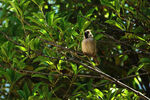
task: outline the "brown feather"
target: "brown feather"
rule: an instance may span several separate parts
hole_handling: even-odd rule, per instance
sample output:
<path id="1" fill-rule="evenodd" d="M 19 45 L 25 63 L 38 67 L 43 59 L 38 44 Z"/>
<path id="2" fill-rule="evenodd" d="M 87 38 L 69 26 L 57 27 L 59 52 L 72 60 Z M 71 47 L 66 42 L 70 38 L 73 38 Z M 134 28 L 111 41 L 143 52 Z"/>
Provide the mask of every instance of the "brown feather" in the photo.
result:
<path id="1" fill-rule="evenodd" d="M 84 38 L 81 44 L 82 48 L 82 52 L 87 55 L 93 57 L 95 63 L 98 64 L 99 64 L 99 62 L 96 56 L 97 50 L 96 45 L 96 41 L 94 39 L 92 34 L 90 30 L 86 30 L 85 33 Z"/>
<path id="2" fill-rule="evenodd" d="M 96 43 L 94 39 L 92 38 L 86 38 L 88 39 L 83 39 L 82 44 L 82 49 L 83 53 L 84 53 L 93 57 L 96 56 Z"/>

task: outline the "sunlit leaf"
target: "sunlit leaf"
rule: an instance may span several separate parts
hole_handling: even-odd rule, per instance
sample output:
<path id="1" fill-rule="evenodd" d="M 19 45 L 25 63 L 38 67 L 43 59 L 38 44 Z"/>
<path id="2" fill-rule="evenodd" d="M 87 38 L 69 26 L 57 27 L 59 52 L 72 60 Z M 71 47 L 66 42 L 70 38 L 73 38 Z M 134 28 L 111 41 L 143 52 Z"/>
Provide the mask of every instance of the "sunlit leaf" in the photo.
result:
<path id="1" fill-rule="evenodd" d="M 18 48 L 22 51 L 24 51 L 24 52 L 28 50 L 24 47 L 22 46 L 15 46 Z"/>
<path id="2" fill-rule="evenodd" d="M 103 94 L 99 89 L 94 89 L 94 92 L 99 96 L 101 97 L 99 98 L 103 98 L 104 95 Z"/>
<path id="3" fill-rule="evenodd" d="M 83 30 L 84 30 L 92 23 L 90 21 L 86 21 L 83 26 Z"/>
<path id="4" fill-rule="evenodd" d="M 77 74 L 77 66 L 76 65 L 71 63 L 72 68 L 75 74 Z"/>
<path id="5" fill-rule="evenodd" d="M 53 25 L 54 21 L 54 13 L 56 12 L 49 12 L 48 15 L 48 23 L 50 26 Z M 57 22 L 56 20 L 55 23 Z M 59 20 L 58 18 L 57 20 Z"/>

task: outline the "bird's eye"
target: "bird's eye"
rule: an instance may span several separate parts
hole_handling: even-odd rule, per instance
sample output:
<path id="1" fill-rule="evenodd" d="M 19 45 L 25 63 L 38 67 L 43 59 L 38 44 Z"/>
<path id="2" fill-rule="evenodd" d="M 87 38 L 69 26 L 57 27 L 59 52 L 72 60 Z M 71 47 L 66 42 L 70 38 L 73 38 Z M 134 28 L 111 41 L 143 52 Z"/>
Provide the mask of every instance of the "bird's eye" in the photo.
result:
<path id="1" fill-rule="evenodd" d="M 90 37 L 92 37 L 91 33 L 89 36 Z"/>

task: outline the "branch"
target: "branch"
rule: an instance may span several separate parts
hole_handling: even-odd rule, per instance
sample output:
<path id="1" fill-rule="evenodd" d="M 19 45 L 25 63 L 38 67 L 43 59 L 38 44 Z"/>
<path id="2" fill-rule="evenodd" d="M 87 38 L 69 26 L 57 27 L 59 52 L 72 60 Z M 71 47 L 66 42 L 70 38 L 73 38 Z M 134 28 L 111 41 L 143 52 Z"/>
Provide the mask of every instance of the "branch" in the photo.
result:
<path id="1" fill-rule="evenodd" d="M 14 41 L 9 37 L 8 36 L 7 34 L 1 31 L 0 30 L 1 35 L 2 33 L 4 37 L 9 41 L 17 45 L 20 45 L 18 43 Z"/>
<path id="2" fill-rule="evenodd" d="M 136 75 L 132 75 L 122 78 L 118 79 L 119 81 L 124 80 L 135 77 L 140 76 L 149 75 L 150 73 L 148 72 L 144 73 L 143 73 Z M 109 84 L 111 83 L 109 82 L 106 83 L 101 85 L 102 86 Z M 113 83 L 115 82 L 110 82 Z"/>
<path id="3" fill-rule="evenodd" d="M 134 89 L 123 83 L 118 80 L 103 72 L 99 69 L 100 68 L 94 67 L 92 65 L 92 67 L 85 64 L 81 62 L 74 59 L 67 59 L 67 61 L 69 61 L 82 65 L 87 68 L 96 72 L 99 73 L 100 77 L 103 77 L 105 79 L 115 83 L 121 86 L 126 88 L 131 91 L 135 93 L 141 97 L 146 100 L 149 100 L 150 98 L 149 98 L 140 92 Z M 70 51 L 67 47 L 67 49 L 59 45 L 52 43 L 48 41 L 50 43 L 54 46 L 59 47 L 62 49 L 64 49 Z M 77 52 L 75 52 L 71 50 L 71 52 L 75 53 Z"/>
<path id="4" fill-rule="evenodd" d="M 105 73 L 101 71 L 100 70 L 100 69 L 96 67 L 92 67 L 85 64 L 79 61 L 72 59 L 67 59 L 67 61 L 69 61 L 82 65 L 87 68 L 96 72 L 99 73 L 99 76 L 94 77 L 96 76 L 93 77 L 98 78 L 103 78 L 119 85 L 126 88 L 131 91 L 135 93 L 141 97 L 146 100 L 149 100 L 150 98 L 149 98 L 140 92 L 130 87 L 116 79 Z M 16 70 L 14 71 L 21 73 L 25 73 L 36 74 L 49 75 L 49 73 L 33 72 L 35 71 L 21 70 L 19 71 L 15 69 L 12 70 Z M 65 76 L 71 76 L 73 75 L 64 74 L 55 74 L 59 76 L 60 75 L 60 76 L 65 75 L 63 76 L 67 75 Z M 76 75 L 80 77 L 84 77 L 87 76 L 85 77 L 90 77 L 92 76 L 82 75 Z M 141 75 L 145 75 L 147 73 L 144 73 Z M 131 76 L 129 77 L 135 77 L 135 75 Z"/>
<path id="5" fill-rule="evenodd" d="M 132 75 L 119 79 L 120 80 L 124 80 L 138 76 L 140 76 L 149 75 L 150 73 L 148 72 L 144 73 L 142 73 L 138 75 Z"/>
<path id="6" fill-rule="evenodd" d="M 20 73 L 21 74 L 37 74 L 46 75 L 47 76 L 51 74 L 42 72 L 37 72 L 26 70 L 18 70 L 14 68 L 10 68 L 16 72 Z M 99 76 L 94 75 L 96 76 L 94 76 L 86 74 L 79 74 L 75 76 L 79 77 L 90 78 L 103 78 Z M 73 77 L 73 74 L 52 74 L 50 75 L 57 76 L 62 76 L 63 77 L 64 76 Z M 5 69 L 8 67 L 4 67 L 0 64 L 0 67 L 2 67 Z M 62 60 L 64 60 L 63 58 Z M 58 57 L 58 59 L 59 59 L 59 58 Z"/>
<path id="7" fill-rule="evenodd" d="M 138 95 L 146 100 L 146 99 L 149 100 L 150 100 L 150 98 L 149 98 L 140 92 L 130 87 L 116 79 L 105 73 L 101 71 L 96 67 L 93 67 L 92 65 L 92 67 L 81 62 L 73 59 L 67 59 L 67 61 L 69 61 L 82 65 L 87 68 L 96 72 L 99 73 L 100 77 L 103 77 L 105 79 L 115 83 L 121 86 L 126 88 L 131 91 L 132 91 Z M 72 53 L 77 54 L 83 54 L 79 52 L 77 52 L 75 51 L 61 46 L 51 42 L 47 41 L 47 42 L 56 47 L 60 48 L 64 50 L 66 50 Z M 5 37 L 8 39 L 10 38 Z"/>
<path id="8" fill-rule="evenodd" d="M 105 79 L 115 83 L 121 86 L 126 88 L 131 91 L 135 93 L 141 97 L 146 100 L 150 100 L 150 98 L 149 98 L 140 92 L 134 89 L 123 83 L 116 79 L 105 73 L 101 71 L 96 67 L 94 68 L 85 64 L 75 60 L 73 60 L 71 61 L 82 65 L 87 68 L 96 72 L 100 74 L 99 75 Z"/>

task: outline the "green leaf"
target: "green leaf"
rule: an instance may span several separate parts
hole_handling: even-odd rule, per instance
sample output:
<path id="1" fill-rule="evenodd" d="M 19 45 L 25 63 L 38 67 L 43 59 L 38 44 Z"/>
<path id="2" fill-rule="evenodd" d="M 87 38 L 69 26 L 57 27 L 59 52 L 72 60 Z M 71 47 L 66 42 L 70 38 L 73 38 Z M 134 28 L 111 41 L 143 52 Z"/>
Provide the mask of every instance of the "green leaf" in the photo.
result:
<path id="1" fill-rule="evenodd" d="M 142 63 L 150 63 L 150 58 L 141 58 L 139 62 Z"/>
<path id="2" fill-rule="evenodd" d="M 25 83 L 23 89 L 27 100 L 28 100 L 28 98 L 30 95 L 30 91 L 28 87 L 27 83 Z"/>
<path id="3" fill-rule="evenodd" d="M 18 41 L 23 45 L 25 46 L 26 45 L 24 40 L 19 39 Z"/>
<path id="4" fill-rule="evenodd" d="M 30 42 L 30 46 L 31 50 L 35 50 L 35 45 L 34 47 L 35 42 L 34 44 L 34 40 L 33 38 Z"/>
<path id="5" fill-rule="evenodd" d="M 117 22 L 114 20 L 108 20 L 104 22 L 112 25 L 114 25 L 119 28 L 123 31 L 125 30 L 122 25 Z"/>
<path id="6" fill-rule="evenodd" d="M 13 2 L 9 1 L 9 2 L 14 9 L 17 15 L 18 17 L 19 15 L 19 14 L 16 4 Z"/>
<path id="7" fill-rule="evenodd" d="M 33 74 L 32 77 L 38 77 L 46 79 L 48 79 L 45 75 L 39 74 Z"/>
<path id="8" fill-rule="evenodd" d="M 75 41 L 74 43 L 68 45 L 68 48 L 70 48 L 74 47 L 78 45 Z"/>
<path id="9" fill-rule="evenodd" d="M 32 23 L 33 22 L 42 27 L 44 26 L 44 22 L 43 24 L 40 20 L 35 19 L 32 17 L 29 16 L 25 18 L 29 19 Z"/>
<path id="10" fill-rule="evenodd" d="M 140 85 L 139 81 L 135 76 L 134 80 L 137 85 Z"/>
<path id="11" fill-rule="evenodd" d="M 103 37 L 105 36 L 102 34 L 97 34 L 95 37 L 96 40 L 98 40 L 102 38 Z"/>
<path id="12" fill-rule="evenodd" d="M 35 13 L 34 11 L 33 15 L 35 18 L 40 19 L 44 19 L 43 15 L 41 14 L 43 13 Z"/>
<path id="13" fill-rule="evenodd" d="M 87 23 L 86 20 L 82 17 L 83 15 L 81 11 L 80 11 L 77 17 L 77 24 L 80 31 L 81 33 L 84 29 L 83 30 L 83 26 L 85 23 L 86 21 L 86 25 L 87 24 L 85 27 L 88 25 L 89 22 L 87 20 Z"/>
<path id="14" fill-rule="evenodd" d="M 115 9 L 112 3 L 111 3 L 107 0 L 100 0 L 102 5 L 108 6 L 109 7 L 114 10 L 115 10 Z"/>
<path id="15" fill-rule="evenodd" d="M 16 76 L 15 71 L 11 70 L 12 69 L 7 69 L 6 72 L 7 76 L 6 74 L 5 76 L 10 83 L 14 83 L 16 79 Z"/>
<path id="16" fill-rule="evenodd" d="M 137 72 L 137 69 L 139 68 L 135 67 L 131 67 L 133 68 L 128 71 L 128 75 L 129 75 L 134 72 Z"/>
<path id="17" fill-rule="evenodd" d="M 49 36 L 48 32 L 44 29 L 40 29 L 40 32 L 45 35 L 48 36 Z"/>
<path id="18" fill-rule="evenodd" d="M 54 77 L 51 75 L 49 75 L 48 78 L 51 83 L 53 82 Z"/>
<path id="19" fill-rule="evenodd" d="M 73 94 L 76 94 L 79 90 L 84 88 L 84 87 L 88 85 L 86 84 L 82 84 L 78 83 L 77 85 L 79 86 L 73 91 Z"/>
<path id="20" fill-rule="evenodd" d="M 25 24 L 25 29 L 28 30 L 35 32 L 40 32 L 38 31 L 42 28 L 41 27 L 32 25 L 30 26 L 26 26 Z"/>
<path id="21" fill-rule="evenodd" d="M 18 90 L 17 92 L 20 96 L 20 97 L 25 99 L 23 100 L 27 100 L 25 94 L 25 92 L 21 90 Z"/>
<path id="22" fill-rule="evenodd" d="M 28 8 L 30 3 L 32 2 L 30 1 L 28 1 L 24 0 L 27 2 L 24 2 L 22 6 L 23 6 L 23 10 Z M 21 1 L 22 1 L 23 0 L 21 0 Z"/>
<path id="23" fill-rule="evenodd" d="M 42 62 L 49 61 L 49 58 L 41 56 L 39 56 L 33 60 L 33 62 L 37 62 L 41 61 Z"/>
<path id="24" fill-rule="evenodd" d="M 37 5 L 39 6 L 38 3 L 34 0 L 31 1 L 33 2 Z"/>
<path id="25" fill-rule="evenodd" d="M 143 38 L 139 36 L 137 36 L 138 39 L 142 41 L 146 41 L 145 42 L 147 41 Z"/>
<path id="26" fill-rule="evenodd" d="M 15 51 L 12 51 L 14 45 L 11 43 L 7 41 L 8 42 L 4 42 L 0 48 L 0 54 L 4 56 L 1 57 L 7 61 L 11 60 L 13 56 L 15 53 Z"/>
<path id="27" fill-rule="evenodd" d="M 5 70 L 1 67 L 0 68 L 0 77 L 5 74 L 6 74 Z"/>
<path id="28" fill-rule="evenodd" d="M 77 74 L 77 65 L 72 63 L 71 64 L 72 68 L 75 74 Z"/>
<path id="29" fill-rule="evenodd" d="M 1 47 L 1 51 L 2 55 L 4 55 L 6 58 L 8 56 L 4 48 L 5 47 Z"/>
<path id="30" fill-rule="evenodd" d="M 61 18 L 56 18 L 53 23 L 53 25 L 55 25 L 61 20 L 63 19 Z"/>
<path id="31" fill-rule="evenodd" d="M 117 13 L 120 13 L 120 0 L 115 0 L 115 4 Z"/>
<path id="32" fill-rule="evenodd" d="M 46 67 L 39 67 L 35 69 L 34 72 L 37 72 L 48 68 Z"/>
<path id="33" fill-rule="evenodd" d="M 24 4 L 26 0 L 21 0 L 20 3 L 20 5 L 23 5 Z"/>
<path id="34" fill-rule="evenodd" d="M 137 34 L 137 33 L 141 33 L 144 32 L 144 28 L 141 26 L 137 26 L 137 28 L 136 26 L 134 30 L 133 28 L 133 32 Z"/>
<path id="35" fill-rule="evenodd" d="M 142 41 L 138 41 L 140 42 L 136 44 L 137 49 L 138 48 L 146 45 L 146 42 Z"/>
<path id="36" fill-rule="evenodd" d="M 131 67 L 133 68 L 129 70 L 128 75 L 129 75 L 134 72 L 134 73 L 138 71 L 142 68 L 144 67 L 145 63 L 140 64 L 137 68 L 137 66 Z"/>
<path id="37" fill-rule="evenodd" d="M 102 97 L 103 99 L 104 95 L 99 89 L 95 88 L 94 91 L 98 96 L 100 96 L 101 99 Z"/>
<path id="38" fill-rule="evenodd" d="M 36 39 L 32 39 L 30 42 L 30 46 L 31 50 L 38 50 L 40 45 L 40 39 L 38 38 L 34 38 Z"/>
<path id="39" fill-rule="evenodd" d="M 136 15 L 137 12 L 135 11 L 133 7 L 129 6 L 131 7 L 123 7 L 134 15 Z"/>
<path id="40" fill-rule="evenodd" d="M 95 11 L 95 8 L 93 8 L 89 10 L 88 11 L 86 14 L 86 17 L 88 17 L 92 16 L 94 11 Z"/>
<path id="41" fill-rule="evenodd" d="M 55 12 L 53 11 L 51 12 L 49 12 L 48 15 L 48 25 L 52 26 L 54 22 L 54 16 Z M 55 21 L 55 23 L 56 23 L 56 22 Z"/>
<path id="42" fill-rule="evenodd" d="M 60 73 L 54 72 L 50 72 L 48 76 L 49 81 L 52 83 L 54 83 L 55 76 L 54 78 L 54 76 Z"/>
<path id="43" fill-rule="evenodd" d="M 22 51 L 26 52 L 27 50 L 25 47 L 21 46 L 15 46 L 18 48 Z"/>
<path id="44" fill-rule="evenodd" d="M 72 32 L 73 36 L 78 36 L 79 34 L 75 31 Z"/>
<path id="45" fill-rule="evenodd" d="M 25 42 L 28 43 L 30 42 L 30 35 L 29 35 L 25 38 Z"/>
<path id="46" fill-rule="evenodd" d="M 131 21 L 129 20 L 127 20 L 127 29 L 128 31 L 131 23 Z"/>
<path id="47" fill-rule="evenodd" d="M 39 89 L 39 88 L 42 84 L 42 82 L 38 82 L 40 83 L 35 84 L 33 89 L 32 94 L 36 93 Z"/>
<path id="48" fill-rule="evenodd" d="M 83 26 L 83 30 L 84 30 L 92 23 L 90 21 L 86 21 Z"/>

